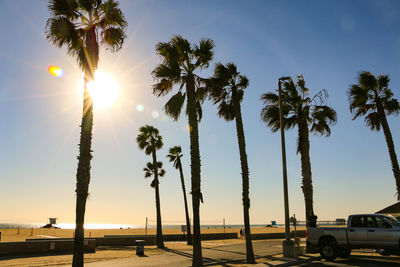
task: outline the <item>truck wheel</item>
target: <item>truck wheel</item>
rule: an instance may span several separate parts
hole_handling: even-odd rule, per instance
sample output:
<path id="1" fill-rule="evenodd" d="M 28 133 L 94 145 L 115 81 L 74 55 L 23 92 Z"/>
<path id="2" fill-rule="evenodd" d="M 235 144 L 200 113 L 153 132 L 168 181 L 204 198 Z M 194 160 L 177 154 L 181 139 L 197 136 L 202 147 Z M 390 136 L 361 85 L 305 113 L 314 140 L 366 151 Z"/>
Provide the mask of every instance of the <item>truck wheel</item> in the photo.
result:
<path id="1" fill-rule="evenodd" d="M 337 254 L 336 241 L 332 239 L 327 239 L 323 241 L 320 247 L 320 255 L 325 259 L 328 261 L 333 261 L 337 256 Z"/>
<path id="2" fill-rule="evenodd" d="M 338 252 L 338 256 L 342 258 L 348 258 L 346 257 L 350 256 L 351 252 L 351 249 L 347 248 L 340 248 Z"/>

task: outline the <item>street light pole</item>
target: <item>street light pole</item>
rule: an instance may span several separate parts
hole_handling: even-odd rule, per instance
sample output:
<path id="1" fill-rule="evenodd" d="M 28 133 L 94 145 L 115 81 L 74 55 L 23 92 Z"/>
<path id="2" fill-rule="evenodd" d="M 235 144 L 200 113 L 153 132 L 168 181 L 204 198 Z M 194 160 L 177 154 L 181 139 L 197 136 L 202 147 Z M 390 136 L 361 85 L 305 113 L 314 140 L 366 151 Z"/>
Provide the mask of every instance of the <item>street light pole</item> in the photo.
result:
<path id="1" fill-rule="evenodd" d="M 283 251 L 284 257 L 294 257 L 294 242 L 290 238 L 290 232 L 289 209 L 288 191 L 287 178 L 287 168 L 286 159 L 285 136 L 284 131 L 283 112 L 282 93 L 281 82 L 285 80 L 290 80 L 290 77 L 282 77 L 278 79 L 278 93 L 280 124 L 281 140 L 282 160 L 283 180 L 284 198 L 285 220 L 285 239 L 283 242 Z"/>
<path id="2" fill-rule="evenodd" d="M 284 125 L 283 118 L 283 110 L 282 95 L 281 90 L 282 92 L 281 83 L 284 79 L 285 80 L 289 79 L 289 77 L 281 77 L 278 81 L 278 89 L 279 95 L 278 99 L 279 103 L 280 128 L 281 138 L 282 164 L 283 178 L 284 199 L 285 221 L 285 238 L 286 240 L 290 240 L 290 231 L 289 210 L 288 196 L 287 175 L 286 152 L 285 143 Z"/>

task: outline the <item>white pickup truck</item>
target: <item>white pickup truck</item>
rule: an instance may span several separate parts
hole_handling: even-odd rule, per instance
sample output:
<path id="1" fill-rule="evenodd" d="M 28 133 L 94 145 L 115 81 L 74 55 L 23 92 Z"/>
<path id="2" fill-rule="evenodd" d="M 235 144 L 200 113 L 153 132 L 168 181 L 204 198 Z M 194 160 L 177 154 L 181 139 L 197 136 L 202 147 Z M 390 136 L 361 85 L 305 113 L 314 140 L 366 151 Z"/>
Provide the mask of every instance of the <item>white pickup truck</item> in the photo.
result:
<path id="1" fill-rule="evenodd" d="M 383 255 L 400 254 L 400 222 L 391 216 L 376 214 L 361 214 L 357 215 L 349 215 L 347 227 L 311 227 L 307 229 L 307 244 L 310 248 L 314 247 L 318 248 L 322 257 L 328 260 L 333 260 L 337 257 L 346 257 L 350 255 L 351 249 L 362 248 L 369 248 L 377 250 L 377 252 Z"/>

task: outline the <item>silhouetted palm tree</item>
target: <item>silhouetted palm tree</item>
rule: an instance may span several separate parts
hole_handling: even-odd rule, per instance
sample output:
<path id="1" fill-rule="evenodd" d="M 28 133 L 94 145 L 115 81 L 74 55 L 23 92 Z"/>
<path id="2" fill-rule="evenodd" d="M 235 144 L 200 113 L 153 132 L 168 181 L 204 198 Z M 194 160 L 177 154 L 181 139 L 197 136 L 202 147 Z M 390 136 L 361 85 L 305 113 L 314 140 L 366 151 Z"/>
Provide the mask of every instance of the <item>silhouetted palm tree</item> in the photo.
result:
<path id="1" fill-rule="evenodd" d="M 309 150 L 310 149 L 309 136 L 309 132 L 321 135 L 329 136 L 331 132 L 330 125 L 335 124 L 337 120 L 335 111 L 330 107 L 325 105 L 328 95 L 326 90 L 321 90 L 311 98 L 309 96 L 309 89 L 305 86 L 305 82 L 303 76 L 299 76 L 296 84 L 291 80 L 283 83 L 282 98 L 284 121 L 284 129 L 290 129 L 297 126 L 298 128 L 297 153 L 301 154 L 302 188 L 305 200 L 306 221 L 312 210 L 313 212 L 313 192 L 311 166 Z M 271 92 L 262 95 L 261 100 L 263 100 L 265 105 L 261 112 L 262 120 L 275 132 L 280 129 L 279 110 L 278 95 Z"/>
<path id="2" fill-rule="evenodd" d="M 161 213 L 160 204 L 158 175 L 157 166 L 158 168 L 157 162 L 156 151 L 162 148 L 163 145 L 162 138 L 159 134 L 159 130 L 150 125 L 146 125 L 139 128 L 139 134 L 136 139 L 137 142 L 140 149 L 145 151 L 146 155 L 152 155 L 153 162 L 152 165 L 155 168 L 154 173 L 154 180 L 151 186 L 155 188 L 156 200 L 157 232 L 156 235 L 156 243 L 158 248 L 164 248 L 163 238 L 162 233 L 162 228 Z"/>
<path id="3" fill-rule="evenodd" d="M 190 137 L 191 171 L 191 186 L 193 213 L 193 266 L 202 266 L 202 258 L 200 228 L 200 201 L 202 201 L 200 167 L 200 155 L 198 131 L 198 124 L 201 118 L 201 104 L 205 98 L 206 90 L 202 87 L 204 80 L 196 74 L 197 71 L 208 67 L 213 57 L 213 51 L 214 45 L 212 40 L 208 39 L 204 39 L 200 41 L 199 45 L 192 45 L 185 39 L 180 36 L 175 36 L 167 43 L 161 42 L 156 45 L 156 53 L 161 56 L 162 63 L 153 70 L 152 74 L 157 83 L 153 85 L 153 93 L 158 97 L 163 96 L 171 92 L 174 85 L 178 85 L 178 92 L 171 97 L 169 101 L 164 105 L 165 112 L 175 120 L 178 119 L 185 101 L 187 99 L 186 110 L 188 117 Z"/>
<path id="4" fill-rule="evenodd" d="M 248 87 L 249 82 L 246 76 L 242 75 L 237 71 L 237 67 L 232 62 L 225 65 L 218 63 L 215 68 L 214 75 L 209 84 L 211 98 L 214 102 L 214 104 L 218 104 L 218 115 L 227 121 L 231 121 L 235 119 L 240 156 L 242 175 L 242 194 L 245 232 L 246 242 L 246 249 L 247 263 L 255 263 L 253 248 L 251 238 L 249 211 L 250 206 L 249 189 L 249 171 L 247 158 L 244 132 L 241 111 L 241 102 L 243 98 L 245 88 Z"/>
<path id="5" fill-rule="evenodd" d="M 184 202 L 185 212 L 187 231 L 187 243 L 188 245 L 192 245 L 192 240 L 190 222 L 188 210 L 187 200 L 186 193 L 184 178 L 181 161 L 182 154 L 180 146 L 175 146 L 169 149 L 169 154 L 166 156 L 168 157 L 170 162 L 173 162 L 173 166 L 177 169 L 179 170 L 181 182 L 183 192 Z"/>
<path id="6" fill-rule="evenodd" d="M 149 178 L 149 177 L 153 176 L 154 178 L 151 183 L 151 187 L 155 189 L 156 208 L 157 218 L 157 230 L 158 228 L 158 221 L 159 219 L 161 223 L 160 203 L 159 192 L 159 181 L 158 177 L 163 177 L 166 173 L 164 169 L 162 169 L 162 162 L 157 162 L 157 164 L 156 165 L 152 164 L 154 163 L 148 162 L 143 170 L 145 173 L 145 178 Z M 157 244 L 159 243 L 156 239 Z M 160 247 L 163 248 L 163 245 Z M 159 218 L 158 216 L 159 213 Z M 162 232 L 161 235 L 162 237 Z"/>
<path id="7" fill-rule="evenodd" d="M 73 266 L 83 266 L 83 260 L 84 246 L 83 242 L 84 234 L 84 217 L 90 179 L 91 144 L 93 119 L 93 110 L 92 99 L 87 89 L 87 83 L 92 80 L 99 61 L 99 42 L 104 45 L 109 49 L 116 51 L 120 49 L 126 36 L 124 32 L 127 25 L 125 18 L 118 6 L 118 2 L 111 0 L 104 1 L 100 0 L 75 1 L 67 0 L 48 0 L 48 7 L 52 17 L 48 19 L 46 25 L 47 39 L 57 47 L 66 47 L 68 53 L 77 59 L 77 63 L 84 73 L 83 113 L 81 127 L 77 175 L 76 194 L 77 192 L 76 213 L 76 223 L 73 262 Z"/>
<path id="8" fill-rule="evenodd" d="M 398 100 L 393 97 L 393 93 L 389 86 L 389 82 L 390 80 L 388 75 L 380 75 L 376 78 L 371 72 L 360 72 L 358 79 L 358 84 L 352 84 L 348 92 L 349 94 L 350 110 L 354 115 L 353 120 L 360 116 L 364 116 L 365 123 L 372 130 L 379 131 L 382 125 L 382 127 L 388 148 L 391 161 L 393 174 L 395 179 L 397 192 L 397 199 L 400 200 L 400 171 L 393 140 L 386 116 L 393 114 L 399 115 L 400 107 Z"/>

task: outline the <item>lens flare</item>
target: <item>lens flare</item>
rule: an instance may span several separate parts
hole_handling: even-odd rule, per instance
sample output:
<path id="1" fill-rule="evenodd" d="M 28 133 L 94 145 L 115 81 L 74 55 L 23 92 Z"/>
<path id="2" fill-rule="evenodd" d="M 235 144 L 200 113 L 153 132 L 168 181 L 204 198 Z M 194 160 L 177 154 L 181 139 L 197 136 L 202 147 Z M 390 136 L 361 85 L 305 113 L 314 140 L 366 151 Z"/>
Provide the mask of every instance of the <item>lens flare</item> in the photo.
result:
<path id="1" fill-rule="evenodd" d="M 153 111 L 151 115 L 152 115 L 153 118 L 158 118 L 159 116 L 159 112 L 157 111 Z"/>
<path id="2" fill-rule="evenodd" d="M 64 73 L 62 69 L 56 66 L 52 65 L 51 64 L 48 68 L 48 72 L 52 75 L 58 77 L 62 77 Z"/>
<path id="3" fill-rule="evenodd" d="M 144 110 L 144 106 L 140 104 L 139 103 L 136 107 L 136 109 L 140 112 Z"/>

